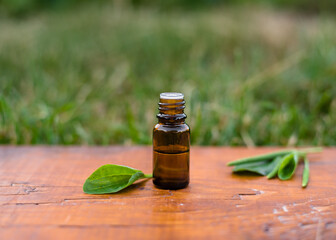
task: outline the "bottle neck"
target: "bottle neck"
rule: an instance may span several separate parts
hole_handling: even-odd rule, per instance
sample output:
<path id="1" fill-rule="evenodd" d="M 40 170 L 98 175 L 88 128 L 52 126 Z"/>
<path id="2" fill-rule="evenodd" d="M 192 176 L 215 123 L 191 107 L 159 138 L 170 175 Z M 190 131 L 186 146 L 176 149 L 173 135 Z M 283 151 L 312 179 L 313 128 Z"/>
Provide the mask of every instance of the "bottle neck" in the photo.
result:
<path id="1" fill-rule="evenodd" d="M 176 125 L 185 123 L 186 115 L 184 112 L 185 104 L 184 98 L 180 99 L 168 99 L 160 98 L 159 107 L 159 112 L 157 116 L 159 123 L 170 125 Z"/>

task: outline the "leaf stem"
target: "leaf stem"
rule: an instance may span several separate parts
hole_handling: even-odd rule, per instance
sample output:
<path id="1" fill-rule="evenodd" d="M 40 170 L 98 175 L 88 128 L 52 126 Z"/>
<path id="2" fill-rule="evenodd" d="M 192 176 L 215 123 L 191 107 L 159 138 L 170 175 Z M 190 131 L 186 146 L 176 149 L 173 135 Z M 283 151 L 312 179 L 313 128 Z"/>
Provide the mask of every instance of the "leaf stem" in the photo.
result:
<path id="1" fill-rule="evenodd" d="M 144 174 L 144 177 L 147 178 L 152 178 L 154 176 L 151 174 Z"/>
<path id="2" fill-rule="evenodd" d="M 296 150 L 302 153 L 308 154 L 309 153 L 315 153 L 322 152 L 323 150 L 323 148 L 321 147 L 317 147 L 313 148 L 301 149 Z"/>
<path id="3" fill-rule="evenodd" d="M 307 158 L 305 156 L 304 161 L 304 168 L 302 178 L 302 187 L 304 188 L 308 185 L 309 177 L 309 163 Z"/>
<path id="4" fill-rule="evenodd" d="M 278 172 L 278 170 L 283 160 L 286 156 L 282 157 L 283 156 L 279 156 L 274 160 L 276 161 L 276 165 L 273 169 L 267 176 L 268 179 L 270 179 L 276 176 L 277 176 Z"/>
<path id="5" fill-rule="evenodd" d="M 238 165 L 243 163 L 258 162 L 258 161 L 271 160 L 275 158 L 276 157 L 286 155 L 292 152 L 294 150 L 281 150 L 283 151 L 278 151 L 266 154 L 256 156 L 252 157 L 245 158 L 230 162 L 226 165 L 231 166 Z"/>

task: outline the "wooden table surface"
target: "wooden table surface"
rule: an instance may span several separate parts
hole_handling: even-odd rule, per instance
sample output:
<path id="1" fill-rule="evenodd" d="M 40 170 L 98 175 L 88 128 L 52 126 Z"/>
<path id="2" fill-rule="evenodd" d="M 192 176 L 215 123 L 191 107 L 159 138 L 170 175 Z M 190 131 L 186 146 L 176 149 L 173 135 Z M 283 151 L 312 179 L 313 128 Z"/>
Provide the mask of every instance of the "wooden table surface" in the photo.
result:
<path id="1" fill-rule="evenodd" d="M 117 194 L 97 195 L 89 195 L 82 192 L 82 185 L 87 177 L 98 167 L 108 163 L 125 165 L 140 169 L 147 173 L 151 172 L 152 164 L 152 147 L 50 147 L 44 146 L 28 147 L 0 146 L 0 239 L 142 239 L 336 239 L 336 148 L 325 149 L 321 154 L 310 155 L 311 178 L 307 189 L 301 189 L 302 164 L 291 181 L 270 180 L 257 176 L 239 176 L 231 174 L 231 168 L 226 166 L 227 162 L 239 158 L 272 151 L 276 148 L 258 148 L 254 149 L 217 147 L 191 147 L 191 182 L 188 188 L 175 191 L 156 189 L 150 180 L 135 185 Z"/>

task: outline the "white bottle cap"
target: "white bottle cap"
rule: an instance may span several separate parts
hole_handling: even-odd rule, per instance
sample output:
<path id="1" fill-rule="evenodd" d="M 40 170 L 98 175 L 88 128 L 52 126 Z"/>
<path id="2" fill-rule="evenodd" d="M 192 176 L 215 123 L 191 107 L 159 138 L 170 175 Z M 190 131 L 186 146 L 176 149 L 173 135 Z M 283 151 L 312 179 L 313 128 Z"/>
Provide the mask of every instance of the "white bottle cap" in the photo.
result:
<path id="1" fill-rule="evenodd" d="M 172 92 L 165 92 L 160 94 L 160 99 L 175 99 L 173 100 L 177 99 L 176 100 L 180 99 L 184 99 L 184 95 L 182 93 Z"/>

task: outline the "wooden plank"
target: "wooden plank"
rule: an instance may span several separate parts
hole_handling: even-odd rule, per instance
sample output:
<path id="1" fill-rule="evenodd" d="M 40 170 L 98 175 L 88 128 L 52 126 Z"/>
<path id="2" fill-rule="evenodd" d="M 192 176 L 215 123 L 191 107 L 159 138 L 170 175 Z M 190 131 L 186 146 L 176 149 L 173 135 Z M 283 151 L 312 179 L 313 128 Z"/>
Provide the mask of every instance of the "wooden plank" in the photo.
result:
<path id="1" fill-rule="evenodd" d="M 263 177 L 233 175 L 226 163 L 235 159 L 276 150 L 273 148 L 258 148 L 254 149 L 217 147 L 193 147 L 191 153 L 191 182 L 189 188 L 173 191 L 156 189 L 150 180 L 139 183 L 117 194 L 97 195 L 89 195 L 82 192 L 82 185 L 86 178 L 98 167 L 108 163 L 128 165 L 142 170 L 146 173 L 152 172 L 152 147 L 25 147 L 4 146 L 0 148 L 0 239 L 97 239 L 108 238 L 127 239 L 131 238 L 142 239 L 271 239 L 331 239 L 336 237 L 336 182 L 334 170 L 336 166 L 336 148 L 325 149 L 323 153 L 310 156 L 311 178 L 309 185 L 306 189 L 301 189 L 302 164 L 291 181 L 268 180 Z"/>

